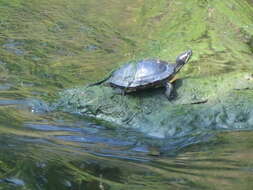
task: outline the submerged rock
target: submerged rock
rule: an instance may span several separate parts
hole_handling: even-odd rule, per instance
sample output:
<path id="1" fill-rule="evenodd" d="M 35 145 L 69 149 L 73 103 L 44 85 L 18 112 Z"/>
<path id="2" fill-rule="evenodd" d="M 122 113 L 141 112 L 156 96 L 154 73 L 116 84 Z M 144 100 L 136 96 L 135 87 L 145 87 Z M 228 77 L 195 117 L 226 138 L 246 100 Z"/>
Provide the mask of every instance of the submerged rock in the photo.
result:
<path id="1" fill-rule="evenodd" d="M 71 89 L 62 92 L 58 108 L 67 112 L 78 113 L 101 122 L 106 122 L 107 126 L 132 128 L 142 132 L 148 136 L 160 139 L 165 139 L 187 136 L 188 139 L 200 134 L 205 134 L 206 132 L 218 129 L 234 130 L 241 129 L 253 129 L 253 77 L 251 73 L 233 73 L 235 72 L 222 75 L 208 77 L 188 78 L 177 80 L 174 84 L 175 88 L 173 94 L 173 99 L 169 102 L 164 95 L 164 88 L 147 90 L 137 93 L 128 94 L 124 96 L 115 93 L 113 88 L 101 85 L 90 87 L 83 87 Z"/>

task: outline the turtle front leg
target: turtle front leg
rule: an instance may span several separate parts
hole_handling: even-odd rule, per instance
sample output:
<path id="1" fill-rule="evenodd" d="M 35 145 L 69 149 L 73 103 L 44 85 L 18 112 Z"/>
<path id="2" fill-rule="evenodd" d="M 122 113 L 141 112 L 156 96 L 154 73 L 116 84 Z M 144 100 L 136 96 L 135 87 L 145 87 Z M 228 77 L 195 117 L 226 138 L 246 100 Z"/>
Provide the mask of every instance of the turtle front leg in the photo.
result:
<path id="1" fill-rule="evenodd" d="M 165 85 L 166 90 L 165 93 L 166 96 L 169 100 L 173 89 L 173 85 L 169 82 L 168 81 Z"/>
<path id="2" fill-rule="evenodd" d="M 114 88 L 114 90 L 115 94 L 119 94 L 124 96 L 125 94 L 125 90 L 120 88 Z"/>

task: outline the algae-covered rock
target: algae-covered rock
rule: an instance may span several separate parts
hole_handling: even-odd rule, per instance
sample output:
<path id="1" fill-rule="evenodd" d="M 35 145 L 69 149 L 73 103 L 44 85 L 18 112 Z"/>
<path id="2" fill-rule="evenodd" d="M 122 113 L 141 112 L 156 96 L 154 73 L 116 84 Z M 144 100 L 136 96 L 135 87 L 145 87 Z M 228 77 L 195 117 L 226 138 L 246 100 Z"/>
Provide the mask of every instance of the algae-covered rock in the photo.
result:
<path id="1" fill-rule="evenodd" d="M 187 49 L 193 49 L 193 56 L 190 64 L 186 65 L 179 74 L 182 79 L 176 81 L 172 100 L 168 102 L 164 94 L 164 89 L 153 89 L 124 96 L 115 93 L 111 87 L 99 86 L 74 88 L 64 91 L 59 102 L 59 108 L 68 112 L 76 112 L 100 122 L 106 122 L 106 126 L 122 127 L 134 129 L 142 132 L 148 136 L 170 139 L 183 136 L 190 140 L 196 135 L 219 129 L 245 129 L 252 128 L 253 105 L 252 74 L 246 72 L 252 70 L 252 45 L 253 27 L 252 12 L 253 8 L 251 0 L 230 0 L 226 1 L 212 0 L 169 1 L 165 0 L 148 0 L 146 1 L 138 1 L 135 8 L 130 9 L 131 10 L 122 25 L 113 25 L 118 31 L 126 46 L 121 45 L 115 46 L 116 52 L 123 47 L 128 47 L 115 56 L 126 56 L 118 61 L 104 61 L 104 58 L 95 62 L 100 66 L 95 69 L 96 73 L 92 74 L 87 72 L 83 75 L 93 79 L 101 79 L 108 71 L 104 67 L 110 65 L 115 69 L 127 60 L 149 58 L 155 57 L 164 60 L 174 60 L 179 53 Z M 89 60 L 81 63 L 90 64 Z M 97 70 L 104 70 L 103 73 Z"/>
<path id="2" fill-rule="evenodd" d="M 146 135 L 158 138 L 172 138 L 179 137 L 191 134 L 191 135 L 216 129 L 244 129 L 253 128 L 253 78 L 251 73 L 230 73 L 217 76 L 179 79 L 174 83 L 175 87 L 172 100 L 168 101 L 164 94 L 164 89 L 152 89 L 125 95 L 125 96 L 118 94 L 110 87 L 101 85 L 97 86 L 76 88 L 67 90 L 61 93 L 61 98 L 58 105 L 65 111 L 79 113 L 83 115 L 94 119 L 98 121 L 104 121 L 114 127 L 125 127 L 135 129 L 142 132 Z"/>

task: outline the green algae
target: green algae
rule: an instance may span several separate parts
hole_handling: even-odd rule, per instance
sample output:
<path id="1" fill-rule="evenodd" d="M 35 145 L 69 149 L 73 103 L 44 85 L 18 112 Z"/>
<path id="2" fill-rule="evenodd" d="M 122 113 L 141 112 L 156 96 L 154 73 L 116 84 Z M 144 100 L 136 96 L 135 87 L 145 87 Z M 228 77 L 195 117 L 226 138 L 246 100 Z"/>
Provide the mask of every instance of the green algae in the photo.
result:
<path id="1" fill-rule="evenodd" d="M 248 0 L 229 0 L 225 1 L 211 0 L 172 1 L 158 0 L 118 1 L 114 0 L 86 1 L 49 0 L 45 1 L 31 0 L 0 0 L 0 64 L 0 83 L 11 83 L 12 87 L 8 90 L 0 91 L 1 98 L 23 99 L 29 97 L 34 97 L 51 100 L 60 89 L 83 85 L 98 80 L 128 60 L 153 57 L 174 61 L 176 56 L 186 49 L 193 49 L 194 53 L 192 63 L 186 66 L 179 75 L 183 79 L 176 80 L 173 101 L 167 102 L 162 89 L 152 90 L 133 95 L 125 96 L 115 95 L 109 87 L 91 87 L 87 93 L 86 86 L 62 92 L 61 109 L 67 112 L 80 112 L 87 116 L 113 127 L 131 127 L 153 137 L 165 137 L 175 142 L 177 137 L 185 136 L 190 139 L 195 135 L 210 130 L 252 129 L 252 83 L 250 79 L 252 67 L 252 2 Z M 11 106 L 1 108 L 1 154 L 0 171 L 1 177 L 17 176 L 24 179 L 29 184 L 24 189 L 70 189 L 69 183 L 75 189 L 99 189 L 99 185 L 103 184 L 105 189 L 166 189 L 170 187 L 177 189 L 220 189 L 220 181 L 224 189 L 239 188 L 251 188 L 251 167 L 250 143 L 251 131 L 242 135 L 228 133 L 220 143 L 215 143 L 215 148 L 205 146 L 206 153 L 199 152 L 199 146 L 193 147 L 194 155 L 183 154 L 177 158 L 161 160 L 148 165 L 95 157 L 89 154 L 72 151 L 68 154 L 60 147 L 45 146 L 22 144 L 19 140 L 15 144 L 14 139 L 33 137 L 51 139 L 49 134 L 30 132 L 22 128 L 24 122 L 32 119 L 38 121 L 49 119 L 33 115 L 29 112 L 16 110 Z M 245 137 L 244 145 L 237 141 L 240 137 Z M 7 185 L 0 188 L 11 189 L 16 187 Z M 100 158 L 99 166 L 88 163 L 98 162 Z M 118 177 L 111 177 L 112 172 Z M 243 148 L 243 152 L 235 153 Z M 17 148 L 9 147 L 16 144 Z M 155 138 L 156 146 L 159 140 Z M 3 138 L 4 134 L 9 138 Z"/>
<path id="2" fill-rule="evenodd" d="M 164 94 L 164 90 L 160 89 L 145 91 L 139 93 L 135 93 L 124 96 L 115 93 L 111 87 L 101 86 L 86 87 L 71 89 L 67 90 L 61 94 L 61 98 L 58 106 L 65 111 L 76 113 L 80 113 L 85 116 L 108 122 L 115 127 L 117 126 L 131 128 L 141 131 L 146 135 L 161 138 L 179 137 L 204 130 L 223 129 L 250 129 L 252 125 L 252 111 L 251 113 L 253 96 L 252 92 L 253 88 L 252 75 L 249 73 L 236 73 L 238 72 L 216 76 L 189 78 L 176 81 L 173 97 L 172 101 L 167 100 Z"/>
<path id="3" fill-rule="evenodd" d="M 159 47 L 153 46 L 153 47 L 148 54 L 161 57 L 164 59 L 172 59 L 180 52 L 189 48 L 193 49 L 194 55 L 193 60 L 195 63 L 183 73 L 190 75 L 201 75 L 221 73 L 238 69 L 252 69 L 251 61 L 252 57 L 250 49 L 247 42 L 249 41 L 252 35 L 252 6 L 245 1 L 233 1 L 229 2 L 213 1 L 171 1 L 160 12 L 160 17 L 152 15 L 144 20 L 144 28 L 153 25 L 153 30 L 150 31 L 150 40 L 155 40 Z M 155 2 L 149 6 L 151 7 L 155 7 Z"/>
<path id="4" fill-rule="evenodd" d="M 10 3 L 1 1 L 0 4 L 4 10 L 1 13 L 1 36 L 0 43 L 2 47 L 6 47 L 6 44 L 10 44 L 13 48 L 0 48 L 1 61 L 6 63 L 2 73 L 7 71 L 6 78 L 10 81 L 18 81 L 14 84 L 19 85 L 18 82 L 33 82 L 40 90 L 51 94 L 57 89 L 66 87 L 75 84 L 79 84 L 93 80 L 101 73 L 105 73 L 112 68 L 111 64 L 117 62 L 125 54 L 124 52 L 132 42 L 127 37 L 122 35 L 112 24 L 104 21 L 115 17 L 124 7 L 118 3 L 111 2 L 120 7 L 114 9 L 115 11 L 106 16 L 108 19 L 100 17 L 97 19 L 93 12 L 102 12 L 98 10 L 103 6 L 97 6 L 97 2 L 89 1 L 85 2 L 81 1 L 70 2 L 66 1 L 49 1 L 45 2 L 35 1 L 14 1 Z M 85 48 L 92 45 L 99 48 L 88 52 Z M 22 51 L 22 54 L 17 54 L 18 51 Z M 98 65 L 104 65 L 103 69 Z M 126 14 L 122 19 L 128 15 Z"/>
<path id="5" fill-rule="evenodd" d="M 128 60 L 155 57 L 167 60 L 174 60 L 177 55 L 186 49 L 192 49 L 194 53 L 192 63 L 187 65 L 180 74 L 181 77 L 189 77 L 177 82 L 173 101 L 166 104 L 164 111 L 168 110 L 174 114 L 182 115 L 195 107 L 199 107 L 203 105 L 190 105 L 188 104 L 208 101 L 207 105 L 214 104 L 222 98 L 229 97 L 229 93 L 233 93 L 232 87 L 237 89 L 236 85 L 240 79 L 239 74 L 252 69 L 252 4 L 248 1 L 229 0 L 229 2 L 196 0 L 188 1 L 158 1 L 148 0 L 120 2 L 114 0 L 97 2 L 75 0 L 75 2 L 49 0 L 51 1 L 1 1 L 0 5 L 2 9 L 0 26 L 1 30 L 0 41 L 1 47 L 0 51 L 1 59 L 1 81 L 14 83 L 12 89 L 5 91 L 1 91 L 1 98 L 12 97 L 17 98 L 36 97 L 50 100 L 55 97 L 59 89 L 86 84 L 102 78 L 111 70 L 116 68 Z M 149 102 L 158 105 L 151 109 L 159 110 L 159 106 L 164 104 L 164 97 L 160 90 L 150 91 L 143 93 L 136 97 L 123 97 L 112 95 L 110 88 L 92 89 L 90 95 L 94 100 L 86 102 L 79 96 L 82 92 L 82 88 L 68 91 L 73 98 L 62 99 L 65 111 L 84 111 L 83 104 L 91 116 L 121 125 L 123 123 L 137 127 L 140 122 L 134 121 L 137 115 L 142 115 L 143 124 L 139 127 L 144 129 L 145 124 L 151 122 L 155 127 L 155 116 L 163 126 L 170 117 L 151 113 Z M 160 101 L 152 100 L 154 96 L 161 97 Z M 105 116 L 113 113 L 117 119 Z M 121 108 L 111 106 L 116 103 L 120 104 Z M 105 98 L 108 102 L 101 103 Z M 229 73 L 226 75 L 219 75 L 222 73 Z M 243 81 L 240 85 L 246 85 Z"/>
<path id="6" fill-rule="evenodd" d="M 117 125 L 139 129 L 145 133 L 159 137 L 172 136 L 181 131 L 188 126 L 201 126 L 209 128 L 216 126 L 225 126 L 222 120 L 229 120 L 228 123 L 232 123 L 230 116 L 226 113 L 228 108 L 234 111 L 234 117 L 243 117 L 239 115 L 247 114 L 244 109 L 247 102 L 251 102 L 251 97 L 244 93 L 245 89 L 250 95 L 252 87 L 251 73 L 246 71 L 252 70 L 252 57 L 251 42 L 253 31 L 252 24 L 252 5 L 247 1 L 241 1 L 231 0 L 230 2 L 194 0 L 190 1 L 150 1 L 143 1 L 136 18 L 136 25 L 131 25 L 136 33 L 131 38 L 137 42 L 133 48 L 134 54 L 133 59 L 152 57 L 158 57 L 167 60 L 173 60 L 181 52 L 186 49 L 192 49 L 194 53 L 191 63 L 186 66 L 179 75 L 187 78 L 176 81 L 173 101 L 169 102 L 165 100 L 161 90 L 152 90 L 122 97 L 114 94 L 109 87 L 98 87 L 90 88 L 82 87 L 68 90 L 61 94 L 62 98 L 60 102 L 63 110 L 73 112 L 79 112 L 87 116 Z M 228 118 L 219 119 L 219 112 L 224 113 Z M 246 118 L 244 127 L 251 125 Z M 235 105 L 237 101 L 242 101 L 241 105 Z M 139 32 L 144 36 L 138 36 Z M 238 106 L 238 113 L 235 113 Z"/>
<path id="7" fill-rule="evenodd" d="M 246 1 L 231 0 L 228 2 L 191 0 L 193 1 L 129 1 L 124 3 L 111 0 L 110 2 L 82 1 L 78 0 L 74 2 L 49 0 L 45 2 L 35 1 L 1 1 L 1 33 L 0 43 L 3 48 L 7 44 L 13 44 L 13 49 L 0 48 L 1 61 L 6 63 L 0 71 L 5 80 L 14 81 L 16 85 L 32 81 L 39 90 L 53 96 L 56 90 L 97 80 L 111 70 L 117 67 L 127 60 L 139 58 L 158 57 L 167 60 L 173 60 L 178 54 L 186 49 L 194 49 L 194 64 L 187 66 L 182 75 L 194 76 L 209 75 L 231 71 L 252 69 L 251 58 L 252 60 L 251 41 L 253 32 L 252 23 L 252 4 Z M 27 88 L 27 94 L 32 88 Z M 14 52 L 23 52 L 18 55 Z"/>

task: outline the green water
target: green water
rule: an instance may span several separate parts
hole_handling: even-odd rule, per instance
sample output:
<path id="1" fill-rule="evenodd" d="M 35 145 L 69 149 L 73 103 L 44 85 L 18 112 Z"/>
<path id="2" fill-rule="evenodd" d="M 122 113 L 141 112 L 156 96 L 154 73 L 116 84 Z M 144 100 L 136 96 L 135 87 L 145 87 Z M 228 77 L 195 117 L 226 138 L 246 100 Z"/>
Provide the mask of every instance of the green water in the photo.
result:
<path id="1" fill-rule="evenodd" d="M 204 0 L 158 0 L 127 0 L 123 1 L 113 0 L 47 0 L 43 1 L 33 0 L 0 0 L 0 189 L 7 190 L 17 189 L 32 190 L 96 189 L 100 190 L 111 189 L 252 189 L 253 185 L 252 179 L 253 165 L 252 131 L 214 132 L 206 135 L 203 142 L 191 145 L 191 140 L 171 146 L 166 155 L 159 155 L 156 147 L 146 143 L 138 132 L 121 129 L 115 130 L 99 125 L 95 122 L 86 120 L 79 115 L 52 111 L 50 104 L 58 99 L 58 92 L 67 88 L 84 85 L 102 78 L 109 72 L 127 60 L 151 57 L 157 57 L 167 60 L 173 60 L 180 52 L 190 48 L 194 53 L 192 64 L 183 69 L 179 76 L 185 77 L 204 76 L 211 76 L 232 71 L 252 71 L 253 29 L 253 9 L 252 1 L 240 0 L 230 0 L 225 2 Z"/>

